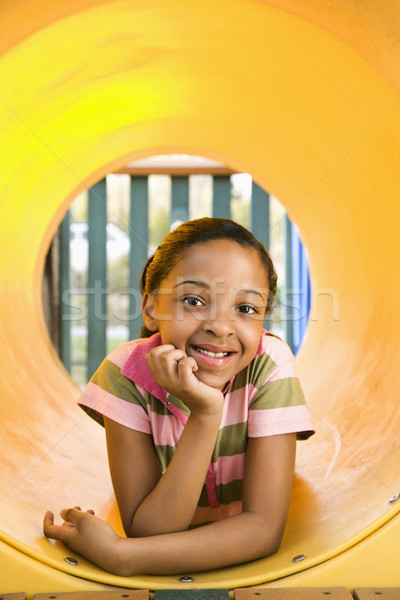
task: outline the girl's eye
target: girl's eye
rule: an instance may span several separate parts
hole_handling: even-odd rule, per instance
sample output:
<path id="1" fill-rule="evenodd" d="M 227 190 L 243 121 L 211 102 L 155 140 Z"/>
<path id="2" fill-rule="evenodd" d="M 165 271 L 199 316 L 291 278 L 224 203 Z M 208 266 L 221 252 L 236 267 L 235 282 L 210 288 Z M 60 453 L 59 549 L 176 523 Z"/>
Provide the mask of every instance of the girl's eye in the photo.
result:
<path id="1" fill-rule="evenodd" d="M 254 307 L 250 305 L 243 305 L 239 307 L 238 311 L 244 314 L 257 314 L 258 312 L 258 310 Z"/>
<path id="2" fill-rule="evenodd" d="M 203 305 L 202 301 L 198 298 L 193 296 L 188 296 L 184 298 L 183 297 L 183 302 L 188 305 L 191 306 L 195 307 L 196 306 L 201 306 Z"/>

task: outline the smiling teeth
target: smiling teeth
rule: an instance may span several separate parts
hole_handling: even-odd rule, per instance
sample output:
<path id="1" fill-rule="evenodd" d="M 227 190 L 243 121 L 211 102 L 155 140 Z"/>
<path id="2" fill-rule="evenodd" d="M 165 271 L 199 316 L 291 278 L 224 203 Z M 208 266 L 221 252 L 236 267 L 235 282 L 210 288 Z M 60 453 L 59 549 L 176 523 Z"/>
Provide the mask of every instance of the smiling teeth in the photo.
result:
<path id="1" fill-rule="evenodd" d="M 208 355 L 212 357 L 218 358 L 227 356 L 229 354 L 228 352 L 224 352 L 214 353 L 210 351 L 195 346 L 195 348 L 198 352 Z"/>

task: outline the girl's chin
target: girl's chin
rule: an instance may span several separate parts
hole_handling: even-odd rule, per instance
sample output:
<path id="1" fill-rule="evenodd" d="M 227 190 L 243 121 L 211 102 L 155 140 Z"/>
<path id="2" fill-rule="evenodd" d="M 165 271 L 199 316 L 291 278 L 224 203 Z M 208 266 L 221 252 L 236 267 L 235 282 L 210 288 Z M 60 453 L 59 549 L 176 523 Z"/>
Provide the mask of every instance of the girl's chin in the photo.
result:
<path id="1" fill-rule="evenodd" d="M 198 380 L 207 385 L 211 387 L 216 389 L 223 390 L 226 384 L 226 381 L 221 381 L 221 379 L 217 377 L 210 376 L 209 374 L 205 374 L 196 372 L 195 374 Z"/>

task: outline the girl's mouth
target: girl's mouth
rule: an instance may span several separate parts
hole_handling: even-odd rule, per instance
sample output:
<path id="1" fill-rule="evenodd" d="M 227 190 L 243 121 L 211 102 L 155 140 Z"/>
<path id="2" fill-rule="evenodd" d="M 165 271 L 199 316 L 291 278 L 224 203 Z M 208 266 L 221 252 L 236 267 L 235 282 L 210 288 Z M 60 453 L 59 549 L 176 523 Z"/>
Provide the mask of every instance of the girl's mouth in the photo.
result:
<path id="1" fill-rule="evenodd" d="M 199 366 L 202 365 L 206 367 L 222 368 L 227 366 L 231 361 L 236 352 L 232 350 L 228 350 L 214 351 L 208 348 L 201 347 L 196 345 L 191 345 L 190 348 L 191 352 L 190 353 L 195 359 Z"/>
<path id="2" fill-rule="evenodd" d="M 229 355 L 232 352 L 218 352 L 216 353 L 202 348 L 197 346 L 193 346 L 193 347 L 196 351 L 209 356 L 216 358 L 221 358 Z"/>

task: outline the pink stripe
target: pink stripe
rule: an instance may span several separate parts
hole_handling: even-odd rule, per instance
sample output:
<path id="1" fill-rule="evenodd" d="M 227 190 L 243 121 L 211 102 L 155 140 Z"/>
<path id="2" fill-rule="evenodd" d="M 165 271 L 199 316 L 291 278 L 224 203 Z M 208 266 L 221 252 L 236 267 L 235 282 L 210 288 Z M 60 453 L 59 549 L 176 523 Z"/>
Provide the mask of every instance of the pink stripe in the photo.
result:
<path id="1" fill-rule="evenodd" d="M 248 384 L 248 405 L 250 406 L 253 401 L 260 390 L 251 384 Z"/>
<path id="2" fill-rule="evenodd" d="M 220 428 L 230 425 L 233 425 L 247 421 L 248 406 L 247 395 L 248 397 L 249 386 L 234 391 L 226 396 Z"/>
<path id="3" fill-rule="evenodd" d="M 262 352 L 266 352 L 272 357 L 275 362 L 279 362 L 286 359 L 288 356 L 292 356 L 292 353 L 288 345 L 284 340 L 273 334 L 269 332 L 265 332 L 261 339 L 261 344 Z"/>
<path id="4" fill-rule="evenodd" d="M 226 484 L 237 479 L 243 479 L 244 475 L 245 453 L 232 456 L 220 456 L 217 461 L 213 463 L 215 476 L 218 483 Z"/>
<path id="5" fill-rule="evenodd" d="M 309 431 L 314 429 L 309 414 L 308 409 L 306 405 L 301 405 L 297 406 L 260 410 L 249 411 L 248 432 L 248 437 L 260 437 L 287 433 Z"/>
<path id="6" fill-rule="evenodd" d="M 119 347 L 107 356 L 107 359 L 117 366 L 121 369 L 124 364 L 131 354 L 135 347 L 136 343 L 135 341 L 130 341 Z"/>
<path id="7" fill-rule="evenodd" d="M 101 414 L 127 427 L 149 434 L 151 433 L 149 418 L 144 409 L 140 406 L 123 400 L 104 390 L 90 381 L 84 392 L 79 400 L 79 404 L 88 407 Z"/>
<path id="8" fill-rule="evenodd" d="M 232 516 L 241 512 L 242 510 L 242 501 L 238 501 L 232 503 L 228 505 L 222 505 L 218 508 L 202 507 L 198 507 L 195 512 L 192 520 L 192 524 L 198 524 L 202 523 L 215 521 Z"/>
<path id="9" fill-rule="evenodd" d="M 266 334 L 261 337 L 260 346 L 257 354 L 265 353 L 269 355 L 273 361 L 277 364 L 284 363 L 289 360 L 290 361 L 294 360 L 292 352 L 290 348 L 286 342 L 280 338 L 270 334 Z"/>
<path id="10" fill-rule="evenodd" d="M 151 412 L 150 416 L 152 433 L 155 445 L 165 445 L 176 446 L 184 428 L 184 424 L 173 415 L 171 414 L 163 415 Z"/>
<path id="11" fill-rule="evenodd" d="M 292 359 L 290 359 L 283 363 L 278 365 L 266 378 L 263 383 L 263 384 L 281 379 L 290 378 L 296 378 L 297 376 L 295 369 L 294 363 Z"/>

